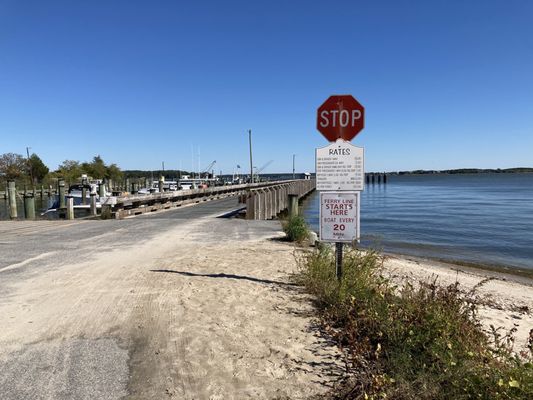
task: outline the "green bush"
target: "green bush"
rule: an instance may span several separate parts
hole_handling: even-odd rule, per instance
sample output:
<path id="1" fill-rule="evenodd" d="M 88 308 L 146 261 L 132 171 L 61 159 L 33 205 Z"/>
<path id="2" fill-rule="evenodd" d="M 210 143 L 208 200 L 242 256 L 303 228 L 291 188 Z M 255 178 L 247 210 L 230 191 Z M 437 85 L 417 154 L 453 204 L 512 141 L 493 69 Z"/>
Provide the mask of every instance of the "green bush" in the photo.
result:
<path id="1" fill-rule="evenodd" d="M 477 291 L 461 291 L 459 283 L 444 287 L 437 285 L 436 281 L 421 282 L 416 286 L 406 283 L 398 287 L 382 275 L 382 258 L 375 252 L 345 251 L 343 266 L 344 273 L 340 283 L 335 277 L 335 259 L 329 249 L 307 253 L 301 260 L 302 273 L 299 278 L 316 297 L 325 328 L 346 351 L 349 379 L 333 394 L 333 398 L 368 399 L 533 399 L 533 368 L 530 354 L 521 359 L 511 351 L 511 341 L 495 332 L 491 341 L 483 332 L 477 314 Z"/>
<path id="2" fill-rule="evenodd" d="M 302 216 L 297 215 L 295 216 L 289 217 L 289 219 L 283 222 L 282 226 L 288 240 L 297 242 L 301 243 L 308 238 L 309 234 L 309 230 L 305 221 Z"/>

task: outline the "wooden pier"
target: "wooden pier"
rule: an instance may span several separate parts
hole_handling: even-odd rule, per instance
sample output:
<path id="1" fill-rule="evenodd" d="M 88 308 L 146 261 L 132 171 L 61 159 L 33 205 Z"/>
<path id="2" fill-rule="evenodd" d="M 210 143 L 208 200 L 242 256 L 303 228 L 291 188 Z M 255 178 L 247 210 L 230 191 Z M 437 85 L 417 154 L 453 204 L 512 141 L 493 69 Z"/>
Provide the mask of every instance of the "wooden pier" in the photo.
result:
<path id="1" fill-rule="evenodd" d="M 315 181 L 307 179 L 285 181 L 265 182 L 249 184 L 218 186 L 202 189 L 168 191 L 143 195 L 135 194 L 121 194 L 117 196 L 100 196 L 101 210 L 100 215 L 102 219 L 119 219 L 203 202 L 237 195 L 246 210 L 246 218 L 261 220 L 271 219 L 284 210 L 297 207 L 297 201 L 315 189 Z M 65 193 L 64 184 L 59 186 L 59 194 L 63 201 L 60 207 L 62 218 L 74 219 L 73 199 Z M 34 211 L 33 193 L 27 193 L 24 197 L 26 211 L 23 215 L 28 215 L 30 220 L 35 218 Z M 96 195 L 92 195 L 90 203 L 91 213 L 87 215 L 94 218 L 97 214 L 96 203 Z M 18 219 L 15 203 L 10 214 L 12 219 Z M 14 183 L 11 182 L 11 191 L 15 191 Z M 7 197 L 14 199 L 16 194 Z"/>
<path id="2" fill-rule="evenodd" d="M 288 208 L 289 204 L 289 196 L 292 195 L 299 199 L 303 197 L 315 189 L 315 180 L 293 180 L 291 181 L 284 181 L 222 186 L 203 189 L 183 190 L 171 192 L 156 193 L 147 195 L 134 195 L 106 198 L 102 203 L 102 218 L 109 218 L 120 219 L 131 216 L 179 207 L 192 204 L 234 196 L 239 196 L 240 201 L 246 205 L 246 218 L 261 220 L 274 218 L 280 212 Z"/>

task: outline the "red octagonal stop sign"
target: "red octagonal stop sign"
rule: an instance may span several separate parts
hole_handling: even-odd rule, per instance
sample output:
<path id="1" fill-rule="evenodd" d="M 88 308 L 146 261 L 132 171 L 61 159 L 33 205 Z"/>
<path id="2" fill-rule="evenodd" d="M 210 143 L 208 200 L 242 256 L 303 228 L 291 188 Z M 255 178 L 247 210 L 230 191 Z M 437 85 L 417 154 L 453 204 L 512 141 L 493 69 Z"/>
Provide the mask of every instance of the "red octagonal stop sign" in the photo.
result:
<path id="1" fill-rule="evenodd" d="M 317 128 L 328 140 L 333 142 L 340 138 L 349 141 L 355 137 L 364 127 L 364 108 L 352 95 L 332 95 L 317 109 Z"/>

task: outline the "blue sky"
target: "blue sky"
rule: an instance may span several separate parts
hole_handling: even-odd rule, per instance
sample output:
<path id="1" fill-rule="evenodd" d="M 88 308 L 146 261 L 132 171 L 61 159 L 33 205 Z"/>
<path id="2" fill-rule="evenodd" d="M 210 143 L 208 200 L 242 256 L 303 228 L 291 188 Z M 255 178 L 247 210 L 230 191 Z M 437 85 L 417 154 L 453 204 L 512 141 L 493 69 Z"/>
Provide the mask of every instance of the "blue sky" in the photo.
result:
<path id="1" fill-rule="evenodd" d="M 230 174 L 237 164 L 248 170 L 248 128 L 253 132 L 254 164 L 259 167 L 273 159 L 266 172 L 292 171 L 292 155 L 295 154 L 297 171 L 314 171 L 314 149 L 328 143 L 315 129 L 316 108 L 331 94 L 353 94 L 366 108 L 366 127 L 352 142 L 365 148 L 366 170 L 383 171 L 472 167 L 497 168 L 533 165 L 533 2 L 527 0 L 367 1 L 130 1 L 38 1 L 0 0 L 0 152 L 24 153 L 27 145 L 52 169 L 66 159 L 89 160 L 97 154 L 125 169 L 159 169 L 163 160 L 167 168 L 198 169 L 217 159 L 215 170 Z"/>

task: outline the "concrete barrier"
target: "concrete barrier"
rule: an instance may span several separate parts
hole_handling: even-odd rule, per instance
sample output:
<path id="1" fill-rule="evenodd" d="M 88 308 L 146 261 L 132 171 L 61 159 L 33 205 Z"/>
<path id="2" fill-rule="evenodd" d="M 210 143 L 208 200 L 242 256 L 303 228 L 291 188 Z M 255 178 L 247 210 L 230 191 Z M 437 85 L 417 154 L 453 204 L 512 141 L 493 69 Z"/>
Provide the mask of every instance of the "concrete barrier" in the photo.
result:
<path id="1" fill-rule="evenodd" d="M 246 198 L 246 205 L 247 207 L 246 218 L 253 220 L 265 220 L 275 218 L 281 212 L 287 209 L 289 205 L 289 195 L 294 195 L 295 200 L 298 200 L 305 196 L 315 189 L 315 180 L 293 180 L 295 181 L 279 182 L 273 185 L 261 188 L 249 188 Z"/>

